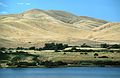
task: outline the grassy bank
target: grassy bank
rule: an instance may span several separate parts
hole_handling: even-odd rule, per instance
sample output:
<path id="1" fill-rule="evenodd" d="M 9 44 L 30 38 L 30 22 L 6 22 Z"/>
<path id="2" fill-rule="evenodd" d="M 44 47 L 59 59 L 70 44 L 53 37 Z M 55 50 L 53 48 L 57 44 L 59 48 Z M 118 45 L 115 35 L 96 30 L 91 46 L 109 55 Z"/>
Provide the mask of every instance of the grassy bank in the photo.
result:
<path id="1" fill-rule="evenodd" d="M 40 51 L 28 50 L 9 50 L 11 51 L 7 51 L 7 53 L 1 53 L 0 56 L 1 54 L 0 61 L 0 67 L 69 67 L 84 66 L 84 67 L 87 66 L 113 66 L 117 67 L 115 66 L 120 66 L 120 53 L 118 52 L 55 52 L 52 50 L 44 50 Z"/>

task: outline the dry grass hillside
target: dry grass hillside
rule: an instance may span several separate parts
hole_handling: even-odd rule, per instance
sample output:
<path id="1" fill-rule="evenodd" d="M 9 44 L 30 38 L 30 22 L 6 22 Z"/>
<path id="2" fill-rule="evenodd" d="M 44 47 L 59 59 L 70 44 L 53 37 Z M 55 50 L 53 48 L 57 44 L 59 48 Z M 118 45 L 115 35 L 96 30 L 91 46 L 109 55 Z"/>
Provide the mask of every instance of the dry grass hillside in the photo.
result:
<path id="1" fill-rule="evenodd" d="M 103 42 L 107 42 L 111 43 L 114 42 L 119 43 L 120 41 L 120 33 L 119 35 L 120 29 L 120 23 L 110 23 L 106 21 L 89 17 L 85 16 L 78 16 L 64 11 L 60 11 L 52 10 L 46 11 L 37 9 L 34 9 L 18 14 L 0 15 L 0 47 L 13 47 L 22 46 L 26 47 L 33 46 L 42 46 L 44 43 L 49 42 L 62 42 L 67 43 L 73 45 L 79 45 L 85 42 L 89 44 L 91 44 Z"/>
<path id="2" fill-rule="evenodd" d="M 95 40 L 95 37 L 97 41 L 101 41 L 109 43 L 120 43 L 120 23 L 108 23 L 106 24 L 105 24 L 99 27 L 96 27 L 92 30 L 97 32 L 93 35 Z"/>

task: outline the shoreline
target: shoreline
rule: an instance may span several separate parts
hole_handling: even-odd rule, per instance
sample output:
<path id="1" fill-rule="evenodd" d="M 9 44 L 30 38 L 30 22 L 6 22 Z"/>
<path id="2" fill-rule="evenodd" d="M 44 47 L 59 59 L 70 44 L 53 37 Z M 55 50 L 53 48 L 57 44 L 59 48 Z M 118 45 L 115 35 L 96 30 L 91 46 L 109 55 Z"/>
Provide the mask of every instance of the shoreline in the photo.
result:
<path id="1" fill-rule="evenodd" d="M 63 66 L 61 67 L 48 67 L 51 68 L 71 68 L 84 67 L 91 67 L 89 68 L 93 67 L 92 68 L 96 67 L 109 68 L 120 68 L 120 66 Z M 9 68 L 49 68 L 47 67 L 0 67 L 0 69 Z"/>
<path id="2" fill-rule="evenodd" d="M 104 66 L 98 65 L 69 65 L 59 66 L 55 66 L 47 67 L 43 65 L 39 66 L 27 66 L 23 67 L 25 66 L 21 67 L 23 66 L 19 67 L 15 66 L 10 66 L 6 67 L 8 66 L 4 67 L 0 67 L 0 69 L 5 68 L 63 68 L 76 67 L 101 67 L 105 68 L 103 67 L 114 68 L 112 67 L 116 68 L 120 68 L 120 65 L 102 65 Z"/>

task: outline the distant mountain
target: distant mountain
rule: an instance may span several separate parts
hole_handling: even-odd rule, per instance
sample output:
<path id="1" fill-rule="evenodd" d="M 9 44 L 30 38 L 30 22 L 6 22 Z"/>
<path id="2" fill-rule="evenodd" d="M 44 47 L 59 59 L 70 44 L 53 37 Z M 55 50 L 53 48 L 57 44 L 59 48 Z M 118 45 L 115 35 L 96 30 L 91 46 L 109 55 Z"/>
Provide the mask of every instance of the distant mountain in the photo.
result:
<path id="1" fill-rule="evenodd" d="M 32 9 L 19 14 L 0 15 L 0 47 L 4 46 L 7 47 L 13 47 L 22 46 L 26 47 L 33 46 L 42 46 L 44 43 L 49 42 L 62 42 L 67 43 L 73 45 L 79 45 L 83 43 L 93 44 L 97 44 L 105 42 L 110 43 L 119 43 L 120 41 L 120 33 L 119 35 L 120 29 L 120 23 L 113 23 L 98 19 L 92 18 L 93 17 L 82 16 L 78 16 L 64 11 L 52 10 L 45 11 L 45 10 L 36 9 Z"/>

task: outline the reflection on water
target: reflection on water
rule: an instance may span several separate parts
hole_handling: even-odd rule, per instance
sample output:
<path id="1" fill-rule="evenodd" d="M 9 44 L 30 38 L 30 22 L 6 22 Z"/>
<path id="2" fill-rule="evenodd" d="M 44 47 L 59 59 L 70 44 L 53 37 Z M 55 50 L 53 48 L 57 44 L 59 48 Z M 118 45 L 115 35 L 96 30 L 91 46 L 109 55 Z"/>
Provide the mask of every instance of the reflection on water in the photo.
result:
<path id="1" fill-rule="evenodd" d="M 74 67 L 76 68 L 72 67 L 74 68 L 6 68 L 0 69 L 0 78 L 120 78 L 120 68 L 112 68 L 96 67 L 91 67 L 93 68 L 87 67 Z"/>

